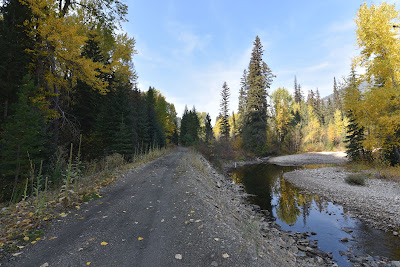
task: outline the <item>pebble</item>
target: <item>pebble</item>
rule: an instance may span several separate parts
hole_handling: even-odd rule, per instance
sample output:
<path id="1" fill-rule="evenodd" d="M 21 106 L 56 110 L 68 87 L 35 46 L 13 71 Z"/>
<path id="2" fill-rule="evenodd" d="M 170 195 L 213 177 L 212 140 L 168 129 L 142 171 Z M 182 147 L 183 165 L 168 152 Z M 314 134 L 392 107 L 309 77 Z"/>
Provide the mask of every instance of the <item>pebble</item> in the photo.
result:
<path id="1" fill-rule="evenodd" d="M 218 266 L 218 263 L 216 261 L 212 261 L 211 264 L 211 266 L 216 266 L 214 267 Z"/>
<path id="2" fill-rule="evenodd" d="M 394 236 L 398 236 L 400 234 L 398 232 L 394 231 L 393 234 Z"/>

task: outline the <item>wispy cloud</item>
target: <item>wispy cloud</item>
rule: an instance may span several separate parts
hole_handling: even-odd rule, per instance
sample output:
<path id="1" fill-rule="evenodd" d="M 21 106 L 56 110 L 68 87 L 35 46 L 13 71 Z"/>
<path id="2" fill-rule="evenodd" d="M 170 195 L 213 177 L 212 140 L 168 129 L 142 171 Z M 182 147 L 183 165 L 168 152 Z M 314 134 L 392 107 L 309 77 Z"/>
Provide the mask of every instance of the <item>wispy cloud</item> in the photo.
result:
<path id="1" fill-rule="evenodd" d="M 174 21 L 167 21 L 167 30 L 175 39 L 179 45 L 173 52 L 177 55 L 182 55 L 187 56 L 191 54 L 196 51 L 203 51 L 211 41 L 211 35 L 207 34 L 204 35 L 197 33 L 187 25 L 182 24 Z"/>

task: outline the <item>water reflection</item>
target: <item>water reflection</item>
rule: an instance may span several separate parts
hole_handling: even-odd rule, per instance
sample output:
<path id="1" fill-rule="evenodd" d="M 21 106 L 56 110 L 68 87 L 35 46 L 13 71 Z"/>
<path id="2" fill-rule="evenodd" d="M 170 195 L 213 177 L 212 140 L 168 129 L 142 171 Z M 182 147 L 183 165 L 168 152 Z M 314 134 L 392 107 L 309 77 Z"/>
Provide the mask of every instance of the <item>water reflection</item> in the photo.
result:
<path id="1" fill-rule="evenodd" d="M 263 164 L 246 166 L 233 170 L 231 176 L 234 181 L 243 185 L 248 193 L 253 195 L 250 199 L 251 202 L 258 205 L 264 210 L 268 210 L 270 214 L 270 219 L 274 220 L 281 225 L 284 230 L 300 232 L 314 232 L 320 248 L 328 252 L 333 252 L 334 259 L 338 262 L 340 266 L 348 266 L 347 258 L 339 253 L 340 250 L 354 254 L 360 254 L 379 255 L 395 260 L 400 260 L 400 239 L 388 233 L 370 228 L 359 220 L 346 216 L 343 207 L 324 201 L 317 196 L 308 193 L 296 187 L 283 178 L 283 173 L 304 167 L 299 166 L 291 167 Z M 348 238 L 349 242 L 340 242 L 344 238 Z M 306 167 L 313 168 L 322 167 L 320 165 Z"/>

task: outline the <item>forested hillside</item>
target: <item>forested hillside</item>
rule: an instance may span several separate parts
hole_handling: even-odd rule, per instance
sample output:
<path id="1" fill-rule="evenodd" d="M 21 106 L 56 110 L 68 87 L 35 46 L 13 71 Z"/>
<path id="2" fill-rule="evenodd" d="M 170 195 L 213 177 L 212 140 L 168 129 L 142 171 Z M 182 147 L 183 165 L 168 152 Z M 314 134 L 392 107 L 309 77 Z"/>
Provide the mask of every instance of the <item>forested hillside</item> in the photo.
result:
<path id="1" fill-rule="evenodd" d="M 0 200 L 5 201 L 16 201 L 33 190 L 33 177 L 40 175 L 43 184 L 55 185 L 63 182 L 68 159 L 72 157 L 77 164 L 98 160 L 117 153 L 127 159 L 131 157 L 168 144 L 177 143 L 177 115 L 174 105 L 167 102 L 164 96 L 152 86 L 147 92 L 141 92 L 136 85 L 137 76 L 132 59 L 135 53 L 135 40 L 120 30 L 121 22 L 126 22 L 127 6 L 119 1 L 113 0 L 79 1 L 19 0 L 6 0 L 1 4 L 0 15 L 0 112 Z"/>

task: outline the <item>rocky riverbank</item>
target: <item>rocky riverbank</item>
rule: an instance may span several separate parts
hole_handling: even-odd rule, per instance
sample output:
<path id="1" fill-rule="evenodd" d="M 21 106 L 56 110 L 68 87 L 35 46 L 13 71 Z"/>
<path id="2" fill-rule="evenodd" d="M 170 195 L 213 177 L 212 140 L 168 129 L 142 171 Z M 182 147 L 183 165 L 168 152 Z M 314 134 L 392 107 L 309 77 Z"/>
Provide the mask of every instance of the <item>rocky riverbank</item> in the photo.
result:
<path id="1" fill-rule="evenodd" d="M 332 254 L 319 250 L 317 244 L 319 242 L 309 239 L 313 233 L 295 233 L 282 230 L 278 224 L 267 220 L 267 211 L 261 210 L 259 206 L 249 204 L 247 200 L 248 195 L 244 190 L 243 186 L 233 183 L 231 179 L 219 173 L 201 156 L 194 153 L 187 155 L 182 166 L 185 166 L 186 172 L 185 176 L 194 177 L 190 180 L 194 181 L 193 187 L 197 190 L 196 194 L 202 201 L 205 207 L 213 217 L 219 218 L 223 218 L 224 227 L 230 231 L 232 236 L 238 237 L 234 241 L 244 243 L 247 249 L 253 251 L 254 261 L 248 264 L 251 266 L 338 266 L 332 259 Z"/>

